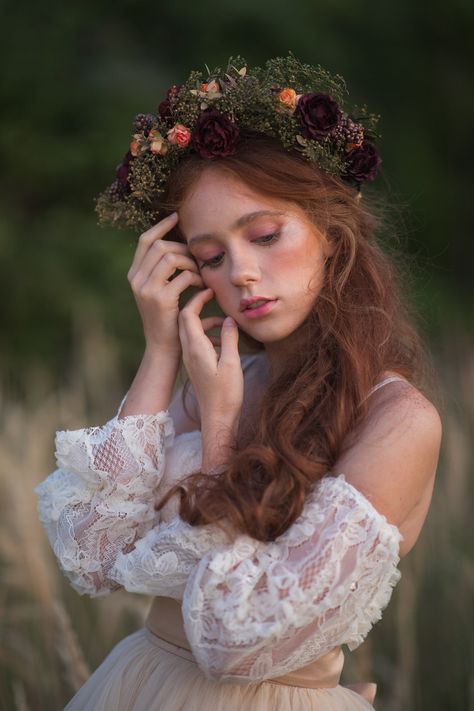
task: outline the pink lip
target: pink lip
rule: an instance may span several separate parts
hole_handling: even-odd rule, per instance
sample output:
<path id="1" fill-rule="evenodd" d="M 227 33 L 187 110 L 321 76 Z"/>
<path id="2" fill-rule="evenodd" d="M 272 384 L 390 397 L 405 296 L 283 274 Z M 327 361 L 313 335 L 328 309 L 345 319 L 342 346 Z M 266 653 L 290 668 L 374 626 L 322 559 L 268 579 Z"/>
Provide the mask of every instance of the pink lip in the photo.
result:
<path id="1" fill-rule="evenodd" d="M 273 300 L 267 297 L 259 296 L 251 296 L 253 297 L 241 299 L 240 304 L 240 311 L 244 311 L 248 306 L 260 300 L 270 301 Z"/>
<path id="2" fill-rule="evenodd" d="M 275 306 L 277 304 L 277 300 L 270 300 L 255 309 L 244 309 L 243 314 L 247 317 L 252 319 L 257 318 L 266 314 L 272 310 Z"/>

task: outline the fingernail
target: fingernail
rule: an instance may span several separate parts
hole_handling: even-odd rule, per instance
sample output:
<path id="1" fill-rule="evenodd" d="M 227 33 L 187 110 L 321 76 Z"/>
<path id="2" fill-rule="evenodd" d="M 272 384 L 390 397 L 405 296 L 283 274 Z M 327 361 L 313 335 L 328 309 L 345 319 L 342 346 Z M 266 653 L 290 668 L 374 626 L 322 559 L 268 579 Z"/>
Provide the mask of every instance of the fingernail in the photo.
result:
<path id="1" fill-rule="evenodd" d="M 235 325 L 235 322 L 233 318 L 228 316 L 224 319 L 223 326 L 231 326 Z"/>
<path id="2" fill-rule="evenodd" d="M 169 215 L 169 218 L 173 218 L 178 216 L 178 215 L 177 211 L 174 212 Z"/>

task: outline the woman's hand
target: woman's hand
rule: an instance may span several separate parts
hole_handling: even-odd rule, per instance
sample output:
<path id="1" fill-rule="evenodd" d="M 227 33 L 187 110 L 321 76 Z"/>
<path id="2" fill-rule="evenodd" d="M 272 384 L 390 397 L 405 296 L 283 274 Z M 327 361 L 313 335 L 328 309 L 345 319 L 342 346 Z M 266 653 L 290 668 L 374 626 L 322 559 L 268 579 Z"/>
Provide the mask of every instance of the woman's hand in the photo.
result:
<path id="1" fill-rule="evenodd" d="M 173 213 L 159 222 L 140 236 L 132 264 L 127 275 L 143 324 L 147 352 L 165 352 L 178 357 L 182 354 L 178 328 L 179 298 L 181 293 L 190 286 L 203 288 L 204 284 L 197 265 L 185 244 L 161 239 L 177 224 L 178 218 L 177 213 Z M 183 271 L 172 280 L 170 280 L 177 268 Z"/>
<path id="2" fill-rule="evenodd" d="M 178 322 L 183 355 L 183 360 L 200 408 L 203 457 L 203 470 L 219 466 L 225 462 L 228 448 L 236 437 L 243 399 L 244 380 L 238 348 L 238 329 L 236 324 L 231 318 L 213 317 L 201 321 L 200 314 L 203 307 L 213 296 L 213 290 L 209 288 L 194 295 L 180 312 Z M 220 355 L 216 352 L 213 343 L 205 334 L 205 326 L 212 327 L 212 325 L 222 324 L 220 340 Z"/>

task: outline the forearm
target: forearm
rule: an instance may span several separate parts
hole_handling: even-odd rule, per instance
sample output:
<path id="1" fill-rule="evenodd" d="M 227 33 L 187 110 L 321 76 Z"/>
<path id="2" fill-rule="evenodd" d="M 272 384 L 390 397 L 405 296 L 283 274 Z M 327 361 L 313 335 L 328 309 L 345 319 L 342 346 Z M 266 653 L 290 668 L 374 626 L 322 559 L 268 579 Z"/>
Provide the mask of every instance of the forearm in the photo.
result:
<path id="1" fill-rule="evenodd" d="M 222 416 L 209 419 L 204 419 L 201 424 L 202 458 L 202 472 L 209 473 L 227 464 L 233 448 L 235 445 L 237 438 L 239 418 Z"/>
<path id="2" fill-rule="evenodd" d="M 119 420 L 129 415 L 146 414 L 152 414 L 167 410 L 171 401 L 179 367 L 180 357 L 178 353 L 172 352 L 146 350 L 136 375 L 129 390 L 125 401 L 118 416 Z"/>

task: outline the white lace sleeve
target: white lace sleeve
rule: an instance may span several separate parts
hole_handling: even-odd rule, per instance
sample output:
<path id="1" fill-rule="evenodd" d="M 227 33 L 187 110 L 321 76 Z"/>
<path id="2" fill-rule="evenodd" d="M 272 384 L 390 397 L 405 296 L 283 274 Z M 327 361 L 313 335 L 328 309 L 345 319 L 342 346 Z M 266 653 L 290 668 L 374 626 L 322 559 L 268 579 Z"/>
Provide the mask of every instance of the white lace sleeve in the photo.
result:
<path id="1" fill-rule="evenodd" d="M 238 683 L 247 683 L 281 675 L 310 663 L 344 642 L 352 650 L 360 645 L 389 602 L 393 589 L 402 575 L 398 569 L 401 532 L 378 512 L 363 494 L 345 480 L 342 474 L 337 477 L 326 476 L 315 488 L 298 520 L 275 542 L 263 543 L 247 536 L 239 536 L 233 544 L 219 546 L 208 554 L 194 567 L 184 591 L 183 612 L 186 635 L 199 665 L 209 678 Z"/>
<path id="2" fill-rule="evenodd" d="M 222 531 L 214 526 L 193 527 L 177 516 L 169 522 L 160 522 L 139 541 L 131 552 L 119 554 L 112 573 L 113 577 L 129 592 L 142 593 L 173 598 L 182 602 L 185 587 L 191 574 L 200 560 L 227 540 Z"/>
<path id="3" fill-rule="evenodd" d="M 133 415 L 118 419 L 118 415 L 102 426 L 73 430 L 57 431 L 55 439 L 57 469 L 35 488 L 38 498 L 38 508 L 40 519 L 61 567 L 79 593 L 94 596 L 105 595 L 120 586 L 110 575 L 118 553 L 132 549 L 136 540 L 142 537 L 150 530 L 156 518 L 155 506 L 155 491 L 163 474 L 165 461 L 165 450 L 173 445 L 174 433 L 173 424 L 167 410 L 150 415 Z"/>

